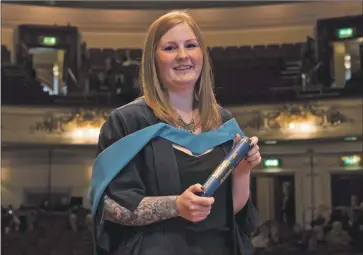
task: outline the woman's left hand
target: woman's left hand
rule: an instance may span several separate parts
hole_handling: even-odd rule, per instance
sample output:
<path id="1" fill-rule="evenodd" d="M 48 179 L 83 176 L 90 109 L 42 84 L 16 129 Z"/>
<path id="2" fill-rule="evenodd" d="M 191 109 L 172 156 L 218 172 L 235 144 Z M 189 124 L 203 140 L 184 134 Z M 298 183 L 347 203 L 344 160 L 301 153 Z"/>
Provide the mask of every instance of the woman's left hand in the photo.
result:
<path id="1" fill-rule="evenodd" d="M 262 159 L 259 150 L 258 142 L 258 138 L 254 136 L 254 137 L 249 138 L 251 139 L 251 148 L 247 155 L 245 159 L 240 161 L 239 165 L 236 167 L 239 169 L 248 170 L 246 169 L 250 170 L 260 164 Z M 237 134 L 235 139 L 234 142 L 235 143 L 242 138 L 239 136 L 241 135 Z"/>

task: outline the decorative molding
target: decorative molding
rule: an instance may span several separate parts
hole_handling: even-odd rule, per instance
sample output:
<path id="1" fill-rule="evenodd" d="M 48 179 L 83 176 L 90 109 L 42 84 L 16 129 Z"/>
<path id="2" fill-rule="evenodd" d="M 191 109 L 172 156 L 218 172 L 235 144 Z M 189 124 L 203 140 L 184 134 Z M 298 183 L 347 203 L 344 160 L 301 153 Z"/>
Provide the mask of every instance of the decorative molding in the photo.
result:
<path id="1" fill-rule="evenodd" d="M 362 110 L 362 103 L 361 99 L 356 99 L 344 100 L 314 101 L 306 103 L 293 103 L 281 105 L 257 105 L 241 107 L 232 107 L 231 111 L 247 135 L 256 135 L 262 140 L 319 139 L 350 136 L 362 136 L 361 131 L 363 127 Z"/>
<path id="2" fill-rule="evenodd" d="M 42 115 L 42 120 L 35 123 L 30 129 L 31 133 L 36 133 L 38 132 L 43 133 L 62 134 L 66 132 L 71 132 L 77 129 L 81 129 L 92 128 L 100 129 L 102 125 L 106 120 L 110 112 L 106 111 L 83 109 L 78 109 L 74 111 L 67 113 L 60 113 L 48 112 Z"/>
<path id="3" fill-rule="evenodd" d="M 240 124 L 247 136 L 258 136 L 260 140 L 282 140 L 335 138 L 349 136 L 362 136 L 362 102 L 360 98 L 348 100 L 312 101 L 308 103 L 295 103 L 276 105 L 254 105 L 228 108 Z M 22 107 L 2 106 L 2 143 L 6 143 L 67 144 L 96 144 L 100 129 L 112 109 L 68 108 L 53 108 Z"/>
<path id="4" fill-rule="evenodd" d="M 273 110 L 267 112 L 259 111 L 254 112 L 252 118 L 240 124 L 245 129 L 253 129 L 259 132 L 269 132 L 275 130 L 283 131 L 285 129 L 289 129 L 289 125 L 293 126 L 294 124 L 301 123 L 308 123 L 317 127 L 318 128 L 325 128 L 337 126 L 341 124 L 353 122 L 353 119 L 346 116 L 340 112 L 337 106 L 332 106 L 327 109 L 321 108 L 313 104 L 284 104 L 286 105 L 279 106 Z"/>

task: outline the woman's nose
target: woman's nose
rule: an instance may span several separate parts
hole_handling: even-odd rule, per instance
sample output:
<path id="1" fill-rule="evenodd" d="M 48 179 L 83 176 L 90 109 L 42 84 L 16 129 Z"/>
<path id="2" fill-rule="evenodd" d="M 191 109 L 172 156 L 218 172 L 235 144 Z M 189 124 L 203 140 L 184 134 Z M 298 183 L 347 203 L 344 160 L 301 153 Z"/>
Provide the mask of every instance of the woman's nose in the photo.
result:
<path id="1" fill-rule="evenodd" d="M 179 59 L 183 59 L 187 57 L 187 54 L 184 48 L 179 48 L 178 51 L 177 58 Z"/>

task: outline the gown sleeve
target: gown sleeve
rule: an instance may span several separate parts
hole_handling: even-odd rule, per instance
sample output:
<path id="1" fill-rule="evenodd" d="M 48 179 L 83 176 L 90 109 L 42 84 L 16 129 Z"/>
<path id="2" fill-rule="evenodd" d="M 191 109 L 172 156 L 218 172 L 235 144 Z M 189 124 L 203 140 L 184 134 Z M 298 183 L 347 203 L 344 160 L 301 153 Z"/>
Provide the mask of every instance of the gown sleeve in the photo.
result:
<path id="1" fill-rule="evenodd" d="M 142 163 L 143 162 L 140 158 L 140 152 L 123 168 L 109 184 L 105 191 L 104 195 L 107 195 L 116 202 L 122 206 L 130 210 L 135 210 L 145 195 L 145 190 L 144 183 L 141 177 Z M 97 150 L 97 155 L 117 141 L 130 133 L 124 120 L 121 113 L 116 110 L 114 110 L 101 128 L 99 138 Z M 101 201 L 98 207 L 96 218 L 96 224 L 95 228 L 96 234 L 95 238 L 96 246 L 97 247 L 107 251 L 111 249 L 115 241 L 116 235 L 107 231 L 110 225 L 116 225 L 104 221 L 103 216 L 103 202 Z M 119 239 L 123 237 L 119 236 L 116 238 Z M 104 254 L 98 251 L 97 254 Z M 121 240 L 117 240 L 119 243 Z"/>
<path id="2" fill-rule="evenodd" d="M 237 240 L 237 246 L 240 251 L 241 252 L 237 254 L 249 254 L 253 249 L 250 237 L 252 233 L 256 230 L 259 224 L 259 220 L 258 213 L 250 198 L 249 198 L 246 204 L 241 211 L 234 215 L 234 227 L 238 237 Z M 228 121 L 234 117 L 231 112 L 221 107 L 221 116 L 224 123 Z"/>
<path id="3" fill-rule="evenodd" d="M 254 250 L 251 240 L 251 235 L 256 229 L 258 225 L 258 215 L 256 210 L 250 199 L 249 199 L 244 207 L 240 212 L 235 215 L 235 232 L 237 235 L 236 241 L 237 247 L 237 254 L 253 254 Z"/>
<path id="4" fill-rule="evenodd" d="M 246 204 L 242 210 L 235 215 L 236 221 L 240 229 L 248 236 L 250 236 L 256 229 L 259 223 L 259 220 L 258 213 L 250 198 L 249 198 Z"/>
<path id="5" fill-rule="evenodd" d="M 138 154 L 124 167 L 111 182 L 106 189 L 106 194 L 112 199 L 122 206 L 130 210 L 135 210 L 136 208 L 144 197 L 145 193 L 145 188 L 141 176 L 142 160 L 140 160 L 140 155 Z M 113 111 L 110 116 L 101 129 L 98 144 L 98 153 L 100 153 L 109 146 L 130 133 L 121 115 L 118 111 Z"/>

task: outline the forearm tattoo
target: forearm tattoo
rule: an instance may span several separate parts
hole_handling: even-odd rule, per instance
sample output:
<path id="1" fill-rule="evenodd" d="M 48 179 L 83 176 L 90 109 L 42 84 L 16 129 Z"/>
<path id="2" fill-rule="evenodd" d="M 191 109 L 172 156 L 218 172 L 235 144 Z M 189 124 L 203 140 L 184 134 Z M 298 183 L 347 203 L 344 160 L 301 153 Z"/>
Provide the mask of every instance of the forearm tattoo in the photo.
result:
<path id="1" fill-rule="evenodd" d="M 131 226 L 141 226 L 146 225 L 178 216 L 176 205 L 176 200 L 177 196 L 145 197 L 140 203 L 136 209 L 132 211 L 125 208 L 121 206 L 113 200 L 106 195 L 105 194 L 104 201 L 104 219 L 107 220 L 124 225 Z"/>

